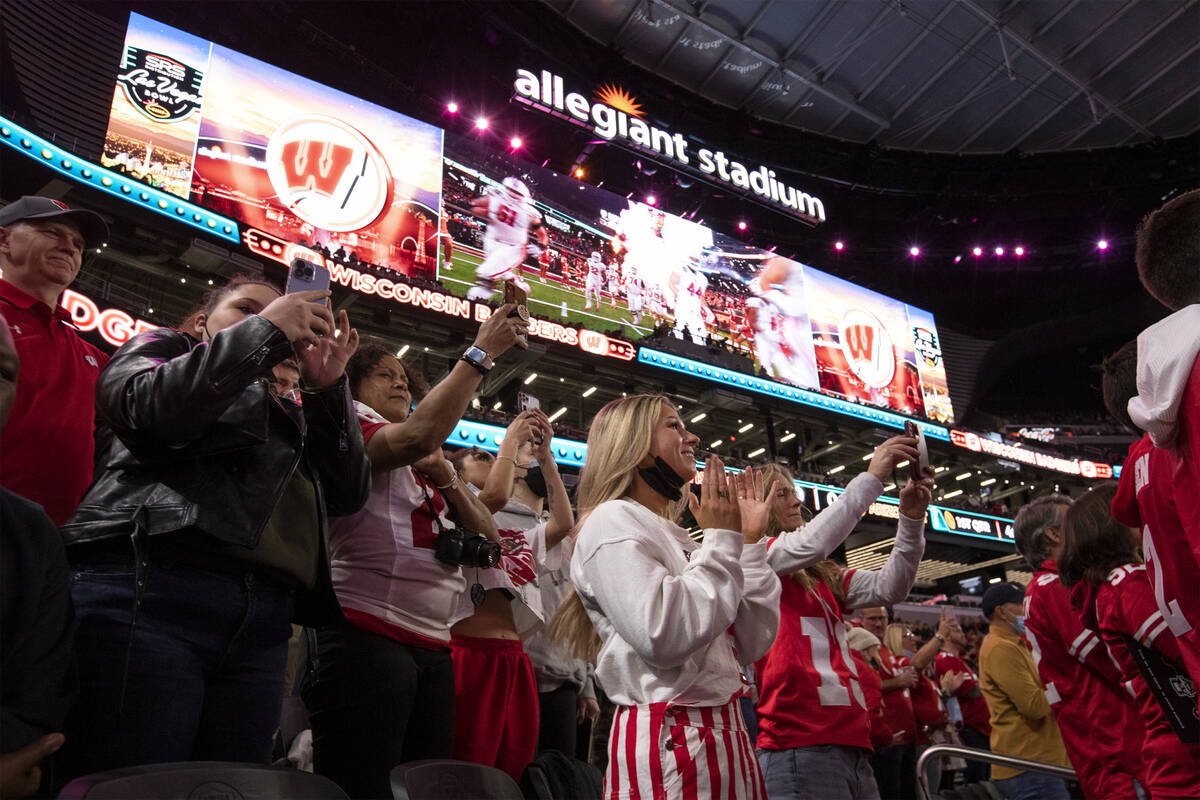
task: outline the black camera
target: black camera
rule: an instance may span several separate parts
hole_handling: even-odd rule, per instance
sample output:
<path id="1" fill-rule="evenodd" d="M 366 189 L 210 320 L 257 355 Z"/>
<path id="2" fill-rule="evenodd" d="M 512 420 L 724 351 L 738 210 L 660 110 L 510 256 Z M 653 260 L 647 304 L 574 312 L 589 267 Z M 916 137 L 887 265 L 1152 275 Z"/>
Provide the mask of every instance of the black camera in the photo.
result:
<path id="1" fill-rule="evenodd" d="M 440 530 L 435 541 L 434 555 L 438 560 L 448 565 L 457 566 L 490 568 L 499 563 L 501 552 L 500 545 L 479 534 L 457 528 Z"/>

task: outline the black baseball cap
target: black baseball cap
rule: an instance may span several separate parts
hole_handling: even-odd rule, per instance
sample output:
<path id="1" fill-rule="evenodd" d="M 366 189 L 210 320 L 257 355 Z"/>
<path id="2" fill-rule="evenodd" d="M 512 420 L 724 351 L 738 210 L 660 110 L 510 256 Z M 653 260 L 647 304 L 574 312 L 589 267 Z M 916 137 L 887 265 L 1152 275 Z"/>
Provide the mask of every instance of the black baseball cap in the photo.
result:
<path id="1" fill-rule="evenodd" d="M 1006 603 L 1023 603 L 1026 589 L 1020 583 L 1012 582 L 1006 582 L 991 586 L 985 592 L 982 598 L 982 610 L 985 616 L 990 616 L 997 607 Z"/>
<path id="2" fill-rule="evenodd" d="M 5 227 L 27 220 L 36 220 L 61 219 L 75 225 L 83 236 L 86 247 L 92 247 L 107 241 L 109 236 L 109 229 L 102 217 L 91 211 L 80 209 L 72 209 L 61 201 L 41 196 L 25 196 L 0 209 L 0 227 Z"/>

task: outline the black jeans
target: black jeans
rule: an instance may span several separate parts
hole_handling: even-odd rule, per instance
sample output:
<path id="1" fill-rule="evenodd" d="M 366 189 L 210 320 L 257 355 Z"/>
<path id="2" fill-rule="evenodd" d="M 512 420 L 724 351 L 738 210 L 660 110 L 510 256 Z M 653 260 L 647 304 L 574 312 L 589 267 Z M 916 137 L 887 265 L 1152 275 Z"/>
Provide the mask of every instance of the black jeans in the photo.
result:
<path id="1" fill-rule="evenodd" d="M 972 727 L 964 725 L 959 732 L 963 744 L 968 747 L 986 750 L 990 750 L 990 743 L 989 736 Z M 975 783 L 988 780 L 990 775 L 990 765 L 986 762 L 974 760 L 967 760 L 967 766 L 963 773 L 966 783 Z"/>
<path id="2" fill-rule="evenodd" d="M 564 683 L 554 690 L 539 693 L 539 728 L 537 749 L 539 753 L 549 750 L 557 750 L 572 758 L 576 756 L 578 690 L 571 683 Z"/>
<path id="3" fill-rule="evenodd" d="M 872 766 L 882 800 L 914 800 L 916 796 L 915 746 L 911 744 L 891 746 L 877 751 L 872 759 Z"/>
<path id="4" fill-rule="evenodd" d="M 317 631 L 317 652 L 301 693 L 313 725 L 314 771 L 338 783 L 353 798 L 391 798 L 389 772 L 398 764 L 422 759 L 451 758 L 455 693 L 453 665 L 449 651 L 433 651 L 409 645 L 349 625 Z"/>

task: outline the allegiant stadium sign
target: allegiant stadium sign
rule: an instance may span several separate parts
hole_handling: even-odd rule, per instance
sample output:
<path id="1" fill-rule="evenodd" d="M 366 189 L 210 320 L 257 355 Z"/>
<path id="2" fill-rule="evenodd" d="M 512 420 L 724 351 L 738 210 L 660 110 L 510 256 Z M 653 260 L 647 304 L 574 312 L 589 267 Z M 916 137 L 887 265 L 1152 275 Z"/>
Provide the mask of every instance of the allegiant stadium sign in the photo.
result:
<path id="1" fill-rule="evenodd" d="M 697 147 L 689 151 L 690 142 L 681 134 L 650 125 L 641 118 L 644 114 L 634 97 L 620 88 L 609 85 L 598 87 L 595 102 L 576 92 L 565 92 L 565 79 L 544 69 L 538 73 L 518 68 L 514 84 L 516 99 L 549 114 L 581 124 L 607 140 L 618 140 L 671 161 L 687 166 L 711 178 L 754 194 L 771 204 L 815 223 L 827 220 L 822 199 L 780 181 L 775 171 L 765 166 L 747 166 L 720 151 L 705 147 Z"/>

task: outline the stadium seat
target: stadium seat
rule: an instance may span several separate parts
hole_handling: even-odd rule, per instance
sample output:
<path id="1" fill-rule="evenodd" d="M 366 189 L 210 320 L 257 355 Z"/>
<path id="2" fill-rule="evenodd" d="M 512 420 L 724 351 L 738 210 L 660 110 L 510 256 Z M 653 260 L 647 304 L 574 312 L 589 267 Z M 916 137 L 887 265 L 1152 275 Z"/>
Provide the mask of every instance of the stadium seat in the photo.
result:
<path id="1" fill-rule="evenodd" d="M 432 759 L 401 764 L 391 771 L 391 786 L 395 800 L 525 800 L 521 790 L 508 774 L 496 768 L 463 761 Z"/>
<path id="2" fill-rule="evenodd" d="M 189 800 L 193 798 L 225 798 L 243 800 L 277 800 L 282 797 L 291 800 L 349 800 L 348 795 L 329 779 L 305 772 L 234 762 L 180 762 L 138 766 L 90 774 L 71 781 L 58 795 L 59 800 L 134 800 L 142 798 L 157 800 Z"/>

